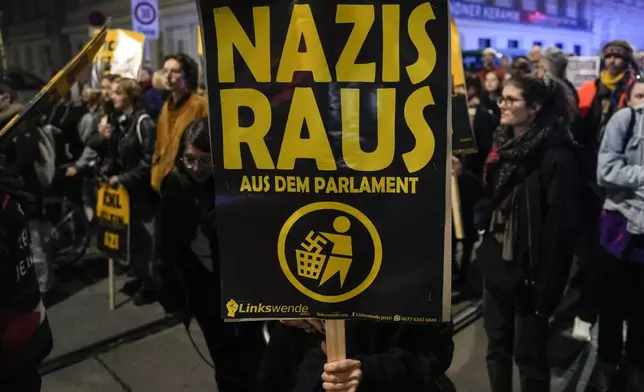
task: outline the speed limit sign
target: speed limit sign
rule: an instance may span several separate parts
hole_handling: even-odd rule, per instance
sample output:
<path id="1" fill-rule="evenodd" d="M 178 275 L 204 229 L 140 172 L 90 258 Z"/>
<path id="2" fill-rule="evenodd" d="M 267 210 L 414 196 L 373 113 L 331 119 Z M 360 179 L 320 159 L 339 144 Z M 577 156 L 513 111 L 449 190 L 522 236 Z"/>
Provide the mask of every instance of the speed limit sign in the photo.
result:
<path id="1" fill-rule="evenodd" d="M 159 39 L 159 17 L 158 0 L 131 0 L 131 8 L 133 27 L 134 31 L 144 34 L 149 39 Z"/>

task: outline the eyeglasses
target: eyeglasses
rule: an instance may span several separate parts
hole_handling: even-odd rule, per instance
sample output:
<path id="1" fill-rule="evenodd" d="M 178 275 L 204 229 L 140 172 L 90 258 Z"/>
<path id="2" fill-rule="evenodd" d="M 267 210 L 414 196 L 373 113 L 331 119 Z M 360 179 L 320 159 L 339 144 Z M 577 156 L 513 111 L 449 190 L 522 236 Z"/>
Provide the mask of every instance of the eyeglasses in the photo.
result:
<path id="1" fill-rule="evenodd" d="M 525 102 L 525 100 L 512 97 L 503 97 L 501 96 L 497 98 L 497 105 L 500 106 L 504 104 L 506 104 L 511 107 L 520 102 Z"/>
<path id="2" fill-rule="evenodd" d="M 202 167 L 213 167 L 211 156 L 207 155 L 200 157 L 188 154 L 184 154 L 181 159 L 187 169 L 194 170 L 197 166 Z"/>

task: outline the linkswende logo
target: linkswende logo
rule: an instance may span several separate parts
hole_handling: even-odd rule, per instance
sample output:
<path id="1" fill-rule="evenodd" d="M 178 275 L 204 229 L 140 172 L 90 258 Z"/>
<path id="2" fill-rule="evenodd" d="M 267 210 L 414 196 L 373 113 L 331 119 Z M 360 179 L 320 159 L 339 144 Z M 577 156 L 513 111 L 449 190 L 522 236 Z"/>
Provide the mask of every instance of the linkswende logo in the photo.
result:
<path id="1" fill-rule="evenodd" d="M 227 316 L 232 318 L 236 317 L 236 314 L 239 309 L 239 305 L 234 299 L 230 299 L 227 303 L 226 306 L 228 311 Z"/>
<path id="2" fill-rule="evenodd" d="M 269 305 L 261 303 L 256 304 L 248 303 L 237 303 L 234 299 L 230 299 L 226 305 L 227 311 L 228 309 L 227 317 L 234 318 L 242 314 L 251 314 L 274 313 L 306 315 L 309 314 L 309 309 L 307 305 L 300 304 L 296 305 Z"/>

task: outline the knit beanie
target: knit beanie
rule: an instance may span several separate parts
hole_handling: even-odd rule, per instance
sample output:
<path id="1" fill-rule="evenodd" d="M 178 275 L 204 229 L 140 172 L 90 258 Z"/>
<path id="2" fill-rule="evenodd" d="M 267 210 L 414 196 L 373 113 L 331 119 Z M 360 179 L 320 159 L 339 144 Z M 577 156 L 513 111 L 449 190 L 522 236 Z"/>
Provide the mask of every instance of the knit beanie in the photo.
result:
<path id="1" fill-rule="evenodd" d="M 621 40 L 615 40 L 605 44 L 602 50 L 602 56 L 604 57 L 612 55 L 622 58 L 626 60 L 632 59 L 633 53 L 633 49 L 631 45 L 627 41 Z"/>

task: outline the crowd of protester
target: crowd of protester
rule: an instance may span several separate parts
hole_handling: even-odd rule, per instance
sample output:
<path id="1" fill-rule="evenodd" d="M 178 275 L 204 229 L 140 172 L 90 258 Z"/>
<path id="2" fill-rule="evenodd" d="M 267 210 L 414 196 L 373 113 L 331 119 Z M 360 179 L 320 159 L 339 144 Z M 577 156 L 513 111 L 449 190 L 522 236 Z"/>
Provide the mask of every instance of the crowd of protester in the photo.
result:
<path id="1" fill-rule="evenodd" d="M 81 103 L 65 97 L 38 127 L 19 134 L 4 156 L 0 171 L 0 256 L 4 259 L 0 297 L 0 390 L 40 391 L 39 364 L 51 349 L 52 339 L 43 305 L 56 286 L 43 237 L 49 223 L 40 205 L 20 198 L 24 192 L 32 195 L 61 194 L 80 204 L 87 202 L 83 194 L 92 192 L 81 179 L 99 177 L 113 186 L 123 186 L 130 195 L 131 243 L 127 273 L 131 278 L 121 290 L 132 297 L 136 307 L 159 302 L 167 312 L 181 318 L 188 327 L 193 317 L 203 331 L 220 392 L 239 391 L 449 391 L 450 383 L 445 376 L 453 355 L 452 330 L 450 323 L 426 326 L 346 321 L 348 360 L 326 363 L 325 324 L 318 320 L 293 320 L 272 324 L 270 343 L 264 342 L 260 323 L 224 323 L 219 313 L 220 291 L 213 175 L 207 98 L 200 94 L 198 62 L 183 53 L 167 55 L 160 71 L 143 68 L 138 80 L 112 75 L 103 76 L 98 90 L 84 85 Z M 466 77 L 470 117 L 478 152 L 452 158 L 461 188 L 465 235 L 458 279 L 468 288 L 473 279 L 483 299 L 483 318 L 488 340 L 487 365 L 492 392 L 513 391 L 513 365 L 518 367 L 522 392 L 550 391 L 550 365 L 546 350 L 553 318 L 568 318 L 573 338 L 590 342 L 593 329 L 598 333 L 598 362 L 590 385 L 597 392 L 613 391 L 619 377 L 625 377 L 625 392 L 644 391 L 644 313 L 639 306 L 628 306 L 631 299 L 644 295 L 644 89 L 630 44 L 616 40 L 603 46 L 601 75 L 577 89 L 565 78 L 568 56 L 558 48 L 533 48 L 527 57 L 505 58 L 497 66 L 495 50 L 485 49 L 483 69 Z M 42 129 L 55 136 L 55 175 L 51 182 L 42 180 Z M 0 84 L 0 128 L 23 108 L 14 90 Z"/>
<path id="2" fill-rule="evenodd" d="M 590 343 L 593 331 L 597 332 L 597 361 L 587 391 L 642 391 L 644 387 L 644 310 L 630 301 L 644 294 L 644 209 L 642 187 L 644 83 L 630 43 L 618 40 L 607 43 L 602 50 L 602 70 L 597 79 L 586 82 L 577 90 L 566 77 L 568 55 L 557 48 L 533 48 L 528 58 L 519 57 L 496 66 L 494 49 L 486 50 L 483 69 L 467 77 L 471 122 L 478 147 L 478 153 L 453 158 L 461 186 L 470 187 L 460 193 L 478 196 L 464 200 L 463 209 L 474 218 L 466 221 L 464 265 L 474 258 L 477 272 L 482 278 L 483 318 L 488 339 L 487 364 L 492 392 L 513 391 L 513 362 L 519 368 L 521 391 L 548 391 L 550 387 L 550 364 L 547 349 L 553 321 L 570 322 L 572 338 Z"/>

